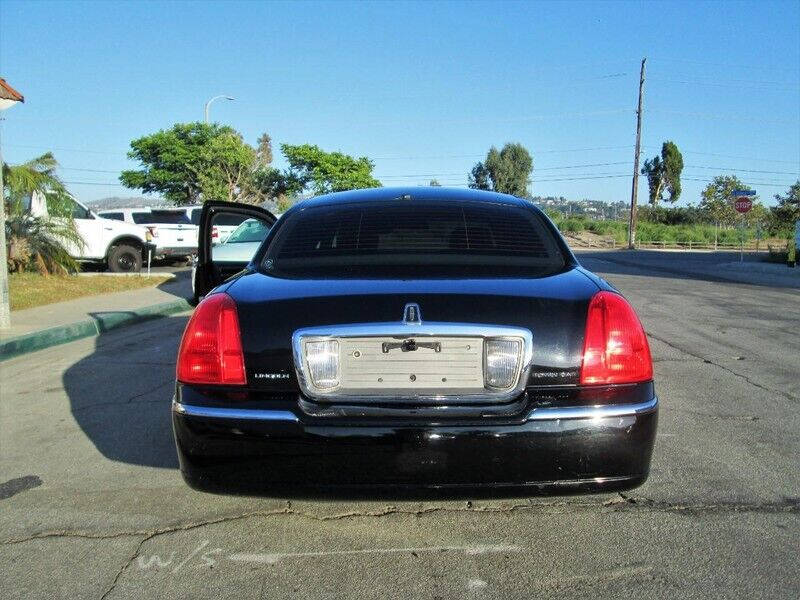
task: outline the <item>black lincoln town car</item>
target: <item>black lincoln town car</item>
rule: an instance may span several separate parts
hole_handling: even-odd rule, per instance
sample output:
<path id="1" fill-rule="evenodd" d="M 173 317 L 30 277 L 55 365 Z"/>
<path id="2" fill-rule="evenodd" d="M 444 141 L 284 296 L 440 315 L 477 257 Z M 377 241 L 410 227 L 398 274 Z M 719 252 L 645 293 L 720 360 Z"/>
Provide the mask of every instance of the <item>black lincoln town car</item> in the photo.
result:
<path id="1" fill-rule="evenodd" d="M 360 485 L 518 487 L 548 492 L 621 490 L 638 486 L 647 478 L 656 431 L 658 402 L 654 389 L 651 356 L 643 327 L 629 303 L 607 282 L 582 268 L 550 220 L 531 203 L 511 196 L 481 191 L 423 187 L 399 189 L 382 188 L 330 194 L 298 203 L 278 219 L 260 208 L 209 201 L 201 217 L 196 289 L 203 298 L 189 321 L 179 349 L 173 423 L 181 471 L 191 487 L 222 490 L 241 482 L 268 486 Z M 265 238 L 253 256 L 216 251 L 211 235 L 216 219 L 258 222 Z"/>

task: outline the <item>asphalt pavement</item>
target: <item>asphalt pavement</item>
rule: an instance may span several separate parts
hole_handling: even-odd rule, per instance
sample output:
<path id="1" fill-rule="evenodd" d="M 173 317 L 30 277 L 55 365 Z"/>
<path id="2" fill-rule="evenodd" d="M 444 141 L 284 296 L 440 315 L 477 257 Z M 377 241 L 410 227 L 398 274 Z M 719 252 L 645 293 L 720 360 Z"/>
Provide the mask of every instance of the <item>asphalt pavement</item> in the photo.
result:
<path id="1" fill-rule="evenodd" d="M 452 495 L 422 498 L 243 497 L 205 494 L 188 489 L 178 473 L 169 420 L 176 350 L 186 314 L 128 327 L 0 363 L 0 596 L 7 598 L 505 598 L 800 598 L 800 410 L 800 292 L 793 288 L 733 283 L 682 271 L 679 262 L 665 270 L 633 267 L 615 253 L 583 253 L 580 260 L 625 292 L 637 309 L 650 338 L 661 405 L 659 429 L 650 480 L 628 493 L 554 497 L 474 498 Z"/>

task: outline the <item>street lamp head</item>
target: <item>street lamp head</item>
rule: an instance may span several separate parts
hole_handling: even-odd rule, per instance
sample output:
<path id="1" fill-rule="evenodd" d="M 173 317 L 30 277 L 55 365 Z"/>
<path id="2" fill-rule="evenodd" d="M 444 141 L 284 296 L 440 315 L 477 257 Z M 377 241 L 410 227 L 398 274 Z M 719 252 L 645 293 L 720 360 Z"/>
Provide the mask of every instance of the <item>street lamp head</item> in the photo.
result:
<path id="1" fill-rule="evenodd" d="M 230 101 L 236 100 L 231 96 L 223 95 L 219 95 L 213 97 L 206 102 L 204 107 L 204 111 L 205 123 L 209 123 L 209 108 L 213 102 L 219 99 L 226 99 Z"/>

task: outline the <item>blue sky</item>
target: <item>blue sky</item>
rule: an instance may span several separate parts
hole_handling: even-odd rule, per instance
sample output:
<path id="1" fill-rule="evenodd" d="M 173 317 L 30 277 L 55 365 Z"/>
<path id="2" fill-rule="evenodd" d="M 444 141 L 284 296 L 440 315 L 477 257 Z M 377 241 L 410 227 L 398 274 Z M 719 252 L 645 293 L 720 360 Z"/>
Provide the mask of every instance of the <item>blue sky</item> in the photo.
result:
<path id="1" fill-rule="evenodd" d="M 465 185 L 467 172 L 490 146 L 516 140 L 528 147 L 534 157 L 533 194 L 617 201 L 630 199 L 639 60 L 648 57 L 643 134 L 644 156 L 656 155 L 663 140 L 674 139 L 685 155 L 683 203 L 697 202 L 705 181 L 716 174 L 735 173 L 768 201 L 797 179 L 800 168 L 800 2 L 538 3 L 241 3 L 229 2 L 55 3 L 3 1 L 0 5 L 0 75 L 25 95 L 26 103 L 3 113 L 2 148 L 4 160 L 15 163 L 52 149 L 63 166 L 61 173 L 79 199 L 90 200 L 112 195 L 139 195 L 117 185 L 118 171 L 134 166 L 125 156 L 130 140 L 181 121 L 201 120 L 204 101 L 217 93 L 235 96 L 237 100 L 214 103 L 211 118 L 237 128 L 251 144 L 266 130 L 276 143 L 308 143 L 372 159 L 383 185 L 425 184 L 434 177 L 444 184 Z M 646 181 L 640 180 L 640 197 L 646 194 Z"/>

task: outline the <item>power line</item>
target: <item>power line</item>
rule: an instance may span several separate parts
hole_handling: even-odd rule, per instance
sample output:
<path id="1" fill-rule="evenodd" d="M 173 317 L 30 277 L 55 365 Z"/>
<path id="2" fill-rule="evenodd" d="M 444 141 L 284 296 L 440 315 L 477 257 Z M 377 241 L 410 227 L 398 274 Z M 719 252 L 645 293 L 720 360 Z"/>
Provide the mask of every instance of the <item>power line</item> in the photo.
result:
<path id="1" fill-rule="evenodd" d="M 73 171 L 89 172 L 102 173 L 108 173 L 113 174 L 120 173 L 120 170 L 110 170 L 90 169 L 84 168 L 66 167 L 59 165 L 58 169 Z"/>
<path id="2" fill-rule="evenodd" d="M 631 112 L 631 108 L 618 108 L 593 111 L 553 113 L 528 116 L 504 119 L 486 118 L 444 119 L 437 119 L 436 124 L 481 123 L 509 123 L 524 122 L 549 119 L 552 118 L 579 118 L 610 115 L 627 113 Z M 373 127 L 387 125 L 394 125 L 398 121 L 392 121 L 364 122 L 359 122 L 360 125 Z M 423 123 L 427 119 L 422 119 Z"/>
<path id="3" fill-rule="evenodd" d="M 602 179 L 608 179 L 630 177 L 630 174 L 624 173 L 611 173 L 607 174 L 582 174 L 570 177 L 544 178 L 535 178 L 533 183 L 542 183 L 572 181 L 578 181 Z M 117 182 L 75 181 L 66 180 L 62 183 L 74 185 L 87 185 L 113 187 L 127 187 Z M 754 181 L 749 181 L 747 184 L 771 187 L 789 187 L 791 183 L 784 182 Z M 686 176 L 681 178 L 686 181 L 711 182 L 714 180 L 702 177 Z M 461 182 L 455 181 L 453 182 L 443 182 L 449 185 L 462 185 Z M 406 178 L 413 178 L 416 176 L 409 176 Z"/>
<path id="4" fill-rule="evenodd" d="M 732 159 L 797 165 L 800 164 L 800 159 L 796 160 L 777 159 L 752 156 L 734 155 L 681 149 L 681 153 Z M 477 154 L 425 155 L 390 156 L 384 156 L 372 157 L 372 160 L 422 160 L 468 158 L 480 158 L 485 157 L 487 153 Z M 630 150 L 634 145 L 620 145 L 618 146 L 601 146 L 577 148 L 553 149 L 535 150 L 533 155 L 537 156 L 543 154 L 581 152 L 607 150 Z M 77 152 L 83 152 L 99 154 L 119 154 L 111 151 L 100 151 L 61 147 L 63 148 L 49 148 L 54 151 Z M 92 172 L 118 173 L 120 171 L 90 169 L 60 166 L 59 169 Z M 10 147 L 40 149 L 47 149 L 47 146 L 10 144 L 3 144 Z M 660 150 L 660 146 L 650 145 L 641 146 L 651 151 Z M 551 167 L 555 169 L 562 167 Z M 536 169 L 540 171 L 545 169 Z"/>
<path id="5" fill-rule="evenodd" d="M 788 183 L 768 182 L 759 182 L 747 181 L 746 184 L 755 186 L 778 187 L 783 188 L 787 188 L 793 184 Z M 693 177 L 682 177 L 682 180 L 704 182 L 709 183 L 713 182 L 713 179 Z"/>
<path id="6" fill-rule="evenodd" d="M 787 67 L 777 67 L 773 64 L 760 66 L 727 63 L 723 63 L 704 61 L 700 61 L 688 59 L 669 58 L 663 57 L 656 57 L 655 60 L 658 61 L 677 62 L 691 64 L 729 68 L 736 68 L 752 70 L 757 70 L 762 72 L 771 69 L 778 71 L 790 71 L 795 72 L 795 69 Z"/>
<path id="7" fill-rule="evenodd" d="M 693 118 L 721 120 L 733 120 L 754 121 L 759 123 L 782 124 L 788 124 L 795 125 L 799 122 L 796 120 L 762 119 L 762 117 L 746 115 L 717 114 L 707 113 L 702 113 L 678 111 L 658 108 L 654 109 L 650 108 L 649 111 L 658 113 L 692 117 Z"/>
<path id="8" fill-rule="evenodd" d="M 724 158 L 744 160 L 755 161 L 780 163 L 797 165 L 800 164 L 800 158 L 797 160 L 788 160 L 772 159 L 757 157 L 752 157 L 737 155 L 731 155 L 705 152 L 686 150 L 681 150 L 681 154 L 693 154 L 718 157 L 719 158 Z M 657 149 L 660 151 L 661 148 L 654 146 L 648 145 L 643 147 L 648 148 L 652 151 Z"/>
<path id="9" fill-rule="evenodd" d="M 81 181 L 63 181 L 62 183 L 68 184 L 79 185 L 91 185 L 113 187 L 127 187 L 118 182 L 114 183 L 95 182 Z"/>
<path id="10" fill-rule="evenodd" d="M 685 165 L 685 167 L 710 170 L 731 171 L 735 171 L 747 173 L 773 174 L 788 175 L 800 175 L 800 173 L 796 172 L 777 171 L 759 170 L 735 168 L 711 166 Z"/>
<path id="11" fill-rule="evenodd" d="M 748 173 L 788 175 L 800 175 L 800 172 L 790 171 L 776 171 L 726 167 L 719 166 L 697 165 L 685 164 L 686 168 L 710 170 L 729 171 Z M 586 168 L 606 166 L 614 166 L 629 163 L 626 161 L 616 161 L 618 162 L 596 163 L 558 166 L 542 168 L 535 168 L 534 173 L 545 171 L 563 170 L 577 168 Z M 375 177 L 383 179 L 396 178 L 429 177 L 443 177 L 466 174 L 462 171 L 454 172 L 428 173 L 404 174 L 405 175 L 396 174 L 386 175 L 376 174 Z M 58 167 L 61 169 L 74 171 L 115 174 L 121 172 L 117 170 L 111 170 L 89 169 L 70 167 Z"/>
<path id="12" fill-rule="evenodd" d="M 745 89 L 745 88 L 754 89 L 767 90 L 772 89 L 776 91 L 800 91 L 800 82 L 792 84 L 773 82 L 762 82 L 742 80 L 741 82 L 722 83 L 722 82 L 696 79 L 684 80 L 666 78 L 656 75 L 653 79 L 661 82 L 694 85 L 702 85 L 714 87 Z"/>
<path id="13" fill-rule="evenodd" d="M 80 152 L 98 154 L 117 155 L 120 153 L 116 151 L 108 151 L 94 150 L 71 148 L 63 148 L 35 145 L 8 144 L 4 144 L 4 146 L 20 148 L 39 149 L 46 149 L 51 151 L 66 152 Z"/>
<path id="14" fill-rule="evenodd" d="M 373 157 L 372 160 L 406 160 L 429 159 L 467 158 L 477 158 L 486 157 L 486 152 L 478 154 L 444 155 L 418 156 L 395 156 Z M 559 149 L 539 150 L 534 151 L 536 155 L 542 154 L 576 152 L 604 150 L 629 149 L 633 147 L 632 145 L 625 145 L 623 146 L 602 146 L 586 148 Z"/>
<path id="15" fill-rule="evenodd" d="M 568 169 L 579 168 L 585 168 L 607 166 L 613 166 L 625 164 L 628 164 L 628 161 L 617 161 L 619 162 L 598 163 L 588 164 L 570 165 L 542 168 L 535 168 L 534 172 L 548 171 Z M 438 177 L 455 175 L 468 174 L 463 171 L 458 171 L 456 172 L 422 173 L 403 175 L 394 174 L 390 175 L 382 175 L 376 174 L 375 177 L 380 178 L 414 177 Z"/>

